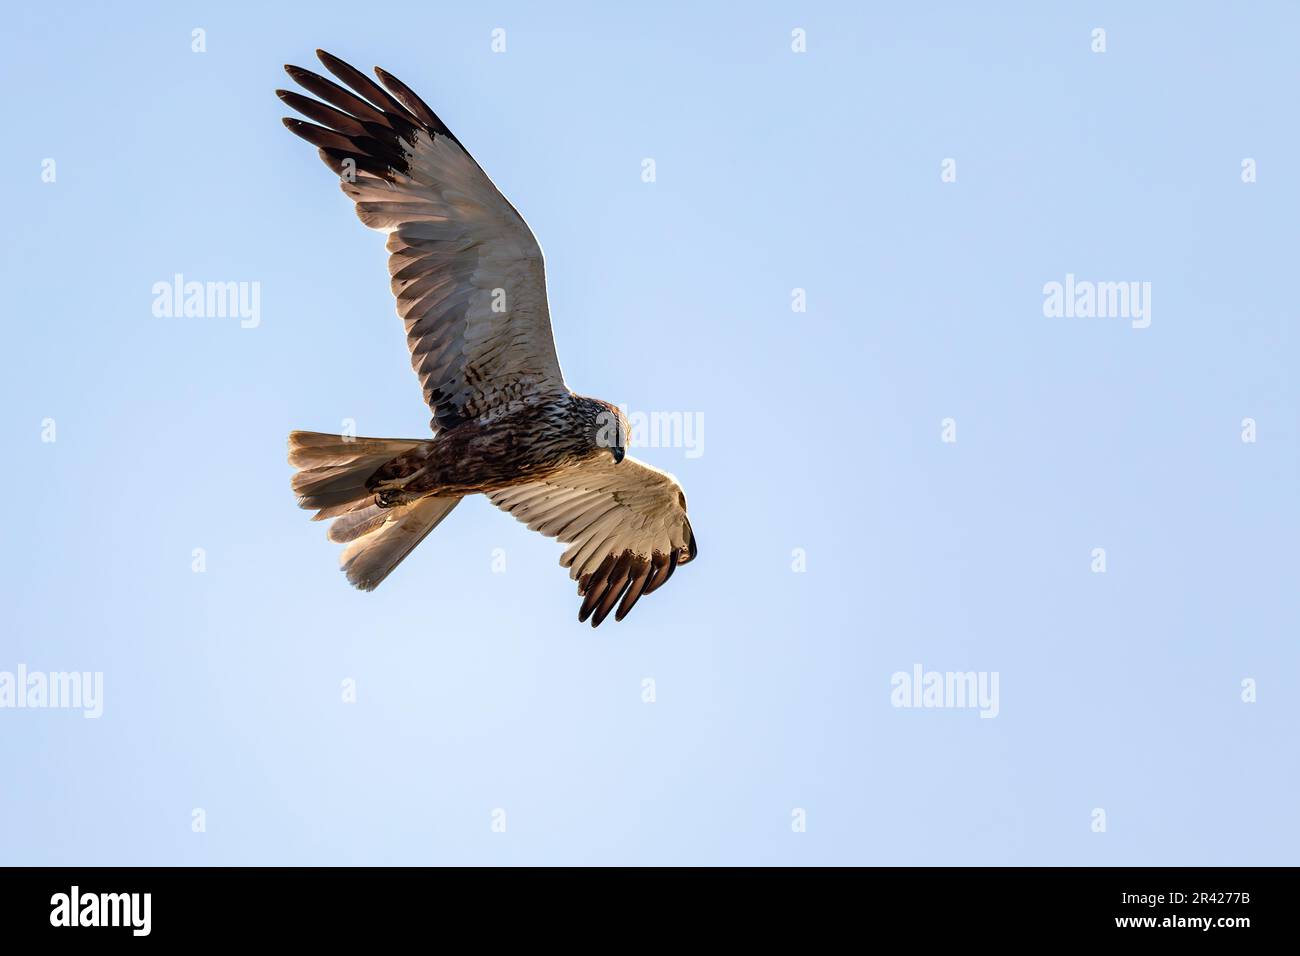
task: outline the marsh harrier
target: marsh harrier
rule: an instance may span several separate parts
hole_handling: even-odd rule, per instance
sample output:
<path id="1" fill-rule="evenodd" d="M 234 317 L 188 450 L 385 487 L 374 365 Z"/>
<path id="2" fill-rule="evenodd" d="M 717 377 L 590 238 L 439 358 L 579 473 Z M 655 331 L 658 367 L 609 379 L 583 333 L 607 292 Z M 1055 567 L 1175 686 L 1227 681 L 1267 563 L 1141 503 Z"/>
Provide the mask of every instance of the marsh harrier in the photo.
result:
<path id="1" fill-rule="evenodd" d="M 627 419 L 613 403 L 572 393 L 561 374 L 548 312 L 542 251 L 525 221 L 436 114 L 402 82 L 376 67 L 377 83 L 339 59 L 317 50 L 326 69 L 344 86 L 297 66 L 285 67 L 295 81 L 319 100 L 281 89 L 276 95 L 314 123 L 286 117 L 287 128 L 317 147 L 366 226 L 386 233 L 390 282 L 426 403 L 432 408 L 432 438 L 378 439 L 295 431 L 289 437 L 289 461 L 297 470 L 291 481 L 301 507 L 316 510 L 315 520 L 333 519 L 327 536 L 346 545 L 340 561 L 350 583 L 371 591 L 468 495 L 480 493 L 534 530 L 568 545 L 559 562 L 578 583 L 579 619 L 597 626 L 612 612 L 621 621 L 643 595 L 655 591 L 698 553 L 683 493 L 674 477 L 624 454 L 630 432 Z"/>

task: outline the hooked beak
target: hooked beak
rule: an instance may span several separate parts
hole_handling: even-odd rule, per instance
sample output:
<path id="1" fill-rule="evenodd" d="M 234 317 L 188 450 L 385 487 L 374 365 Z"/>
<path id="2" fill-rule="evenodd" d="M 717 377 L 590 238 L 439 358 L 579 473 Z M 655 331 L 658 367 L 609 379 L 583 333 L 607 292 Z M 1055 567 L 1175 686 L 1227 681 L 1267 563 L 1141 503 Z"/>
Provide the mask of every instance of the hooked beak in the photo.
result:
<path id="1" fill-rule="evenodd" d="M 623 462 L 625 455 L 625 449 L 620 445 L 611 446 L 611 452 L 616 464 Z"/>

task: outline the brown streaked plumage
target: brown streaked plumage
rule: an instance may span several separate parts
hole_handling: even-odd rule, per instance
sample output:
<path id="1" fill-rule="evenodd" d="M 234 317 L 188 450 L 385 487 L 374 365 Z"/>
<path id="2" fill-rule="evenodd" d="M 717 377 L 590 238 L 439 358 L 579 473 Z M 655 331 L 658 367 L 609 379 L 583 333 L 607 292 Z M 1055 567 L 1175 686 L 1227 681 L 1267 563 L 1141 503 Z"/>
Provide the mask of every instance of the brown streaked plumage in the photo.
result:
<path id="1" fill-rule="evenodd" d="M 403 83 L 376 67 L 380 85 L 329 53 L 316 51 L 325 68 L 344 85 L 298 67 L 286 66 L 289 76 L 320 100 L 281 90 L 276 95 L 313 122 L 285 118 L 287 128 L 317 147 L 366 226 L 388 233 L 390 282 L 405 329 L 414 367 L 433 415 L 429 439 L 372 439 L 294 431 L 289 438 L 289 462 L 298 469 L 291 482 L 301 507 L 316 510 L 315 520 L 333 519 L 328 538 L 346 545 L 340 561 L 351 584 L 371 591 L 468 495 L 479 493 L 532 528 L 569 546 L 561 558 L 583 597 L 578 619 L 597 626 L 611 613 L 621 621 L 642 596 L 655 590 L 698 553 L 681 488 L 672 476 L 623 454 L 630 428 L 624 415 L 610 403 L 574 394 L 563 381 L 550 323 L 542 253 L 529 227 L 437 115 Z"/>

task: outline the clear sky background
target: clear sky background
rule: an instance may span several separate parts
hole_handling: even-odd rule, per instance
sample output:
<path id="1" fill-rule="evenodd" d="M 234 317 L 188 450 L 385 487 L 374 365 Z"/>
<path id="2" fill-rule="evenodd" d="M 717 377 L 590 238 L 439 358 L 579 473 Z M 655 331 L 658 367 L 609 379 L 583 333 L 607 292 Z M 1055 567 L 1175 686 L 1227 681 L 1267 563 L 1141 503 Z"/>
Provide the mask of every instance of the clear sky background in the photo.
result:
<path id="1" fill-rule="evenodd" d="M 1 669 L 103 671 L 105 712 L 0 709 L 0 863 L 1280 864 L 1297 862 L 1298 489 L 1296 8 L 1291 3 L 885 4 L 835 3 L 588 5 L 386 3 L 381 9 L 322 0 L 293 13 L 275 4 L 15 5 L 0 42 L 5 111 L 3 498 Z M 557 345 L 571 387 L 639 409 L 703 415 L 703 455 L 666 447 L 635 452 L 684 483 L 701 556 L 619 625 L 583 626 L 558 547 L 480 500 L 468 500 L 372 595 L 348 588 L 323 527 L 293 505 L 284 442 L 291 428 L 419 437 L 428 423 L 388 288 L 382 235 L 365 230 L 312 149 L 280 127 L 283 62 L 313 67 L 315 47 L 397 74 L 430 102 L 525 216 L 544 247 Z M 1043 317 L 1043 285 L 1066 277 L 1152 283 L 1152 323 Z M 891 707 L 891 674 L 929 669 L 999 673 L 1000 714 Z M 151 287 L 179 272 L 188 279 L 261 283 L 261 322 L 153 316 Z M 1257 161 L 1258 182 L 1242 183 L 1242 159 Z M 791 52 L 794 28 L 807 30 L 807 53 Z"/>

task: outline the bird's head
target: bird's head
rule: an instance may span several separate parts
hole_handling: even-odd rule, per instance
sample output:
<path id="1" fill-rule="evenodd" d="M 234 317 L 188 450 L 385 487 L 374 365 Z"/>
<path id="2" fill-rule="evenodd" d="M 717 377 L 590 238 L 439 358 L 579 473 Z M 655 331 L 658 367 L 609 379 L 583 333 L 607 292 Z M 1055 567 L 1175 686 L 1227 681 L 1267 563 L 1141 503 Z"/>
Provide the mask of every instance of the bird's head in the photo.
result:
<path id="1" fill-rule="evenodd" d="M 598 399 L 585 399 L 581 400 L 587 405 L 593 430 L 593 439 L 596 448 L 609 450 L 616 464 L 623 461 L 631 436 L 631 426 L 625 414 L 614 404 Z"/>

